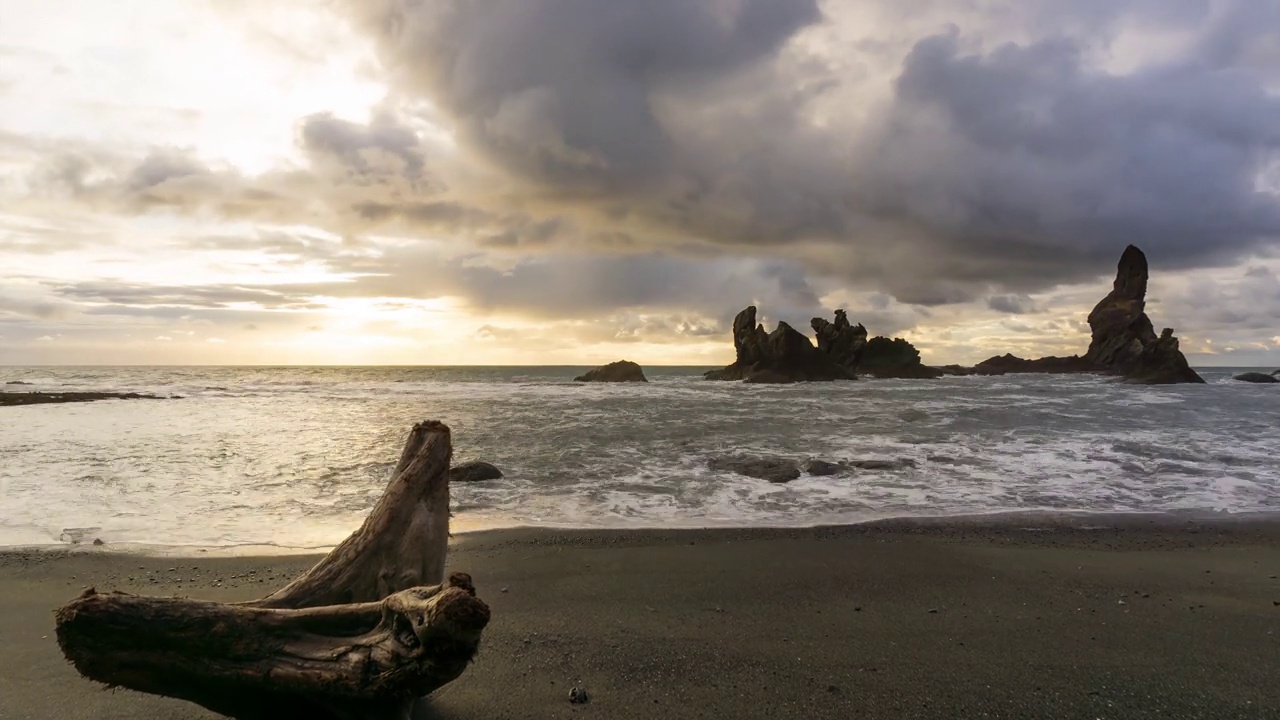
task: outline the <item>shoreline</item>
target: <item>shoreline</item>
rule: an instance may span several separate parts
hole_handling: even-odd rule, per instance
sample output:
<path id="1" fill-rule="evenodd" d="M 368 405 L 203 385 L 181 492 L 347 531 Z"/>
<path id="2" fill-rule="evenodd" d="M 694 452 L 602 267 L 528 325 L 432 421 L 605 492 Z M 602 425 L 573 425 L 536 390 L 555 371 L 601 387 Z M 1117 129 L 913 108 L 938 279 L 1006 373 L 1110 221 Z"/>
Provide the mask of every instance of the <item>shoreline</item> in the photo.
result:
<path id="1" fill-rule="evenodd" d="M 737 525 L 604 527 L 541 525 L 517 525 L 480 528 L 451 532 L 451 548 L 467 541 L 500 534 L 615 535 L 709 534 L 724 535 L 767 533 L 859 533 L 885 532 L 954 534 L 963 530 L 976 531 L 1084 532 L 1146 528 L 1173 530 L 1190 528 L 1203 531 L 1247 530 L 1274 527 L 1280 530 L 1280 512 L 1225 513 L 1205 511 L 1135 513 L 1131 512 L 1055 511 L 998 511 L 990 513 L 943 516 L 903 516 L 871 519 L 860 522 L 776 526 L 768 525 L 742 526 Z M 170 558 L 283 558 L 325 555 L 337 545 L 304 547 L 264 543 L 243 543 L 225 546 L 171 545 L 144 543 L 105 543 L 97 547 L 90 542 L 73 543 L 62 542 L 49 544 L 0 546 L 0 556 L 16 553 L 53 553 Z"/>
<path id="2" fill-rule="evenodd" d="M 592 530 L 509 529 L 466 533 L 451 543 L 449 568 L 473 574 L 480 596 L 494 611 L 477 659 L 462 677 L 431 696 L 432 718 L 452 720 L 566 716 L 573 711 L 620 720 L 717 717 L 916 718 L 1274 717 L 1279 707 L 1274 686 L 1280 639 L 1280 521 L 1207 522 L 1131 516 L 1103 527 L 1081 522 L 896 522 L 794 529 Z M 77 676 L 55 645 L 52 611 L 85 589 L 232 602 L 265 596 L 311 566 L 319 555 L 174 558 L 105 552 L 0 551 L 0 632 L 11 649 L 0 657 L 0 718 L 212 720 L 217 716 L 188 703 L 102 687 Z M 586 687 L 592 702 L 576 709 L 566 698 L 572 686 Z"/>

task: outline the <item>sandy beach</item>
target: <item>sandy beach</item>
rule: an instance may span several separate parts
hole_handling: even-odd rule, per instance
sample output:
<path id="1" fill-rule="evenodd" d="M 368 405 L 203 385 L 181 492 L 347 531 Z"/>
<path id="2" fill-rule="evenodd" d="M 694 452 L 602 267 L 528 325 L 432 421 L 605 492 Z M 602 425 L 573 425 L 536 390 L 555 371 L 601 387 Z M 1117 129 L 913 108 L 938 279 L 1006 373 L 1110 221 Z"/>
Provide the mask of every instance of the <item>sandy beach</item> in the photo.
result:
<path id="1" fill-rule="evenodd" d="M 469 534 L 454 538 L 450 567 L 471 573 L 494 614 L 478 659 L 463 677 L 434 695 L 432 716 L 452 720 L 562 717 L 637 718 L 1280 718 L 1280 525 L 1259 521 L 1191 522 L 1177 518 L 1130 518 L 1079 520 L 1028 518 L 893 523 L 807 530 L 601 531 L 512 530 Z M 87 588 L 232 601 L 258 597 L 310 566 L 315 557 L 246 558 L 146 557 L 94 549 L 74 552 L 9 552 L 0 554 L 0 637 L 0 719 L 185 720 L 217 717 L 191 704 L 103 688 L 80 678 L 63 659 L 53 639 L 53 609 Z M 568 692 L 575 684 L 589 690 L 589 705 L 569 705 Z"/>

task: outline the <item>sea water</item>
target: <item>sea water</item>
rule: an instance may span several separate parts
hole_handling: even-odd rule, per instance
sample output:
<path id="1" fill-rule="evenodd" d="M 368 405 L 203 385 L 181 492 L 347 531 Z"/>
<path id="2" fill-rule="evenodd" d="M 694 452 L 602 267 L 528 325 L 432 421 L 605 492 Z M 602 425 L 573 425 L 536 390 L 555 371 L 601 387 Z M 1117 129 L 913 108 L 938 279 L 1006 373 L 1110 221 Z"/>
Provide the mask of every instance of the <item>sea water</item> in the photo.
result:
<path id="1" fill-rule="evenodd" d="M 767 386 L 703 381 L 700 368 L 648 368 L 650 384 L 577 384 L 571 378 L 583 368 L 547 367 L 163 368 L 0 368 L 0 381 L 24 381 L 9 391 L 128 391 L 183 396 L 172 400 L 126 400 L 0 408 L 0 546 L 62 544 L 99 538 L 110 545 L 313 548 L 331 546 L 355 529 L 381 493 L 412 423 L 440 419 L 453 429 L 455 460 L 484 459 L 502 468 L 504 479 L 452 487 L 455 530 L 535 526 L 606 528 L 820 525 L 895 517 L 965 515 L 1011 511 L 1245 513 L 1280 512 L 1280 387 L 1231 381 L 1238 369 L 1206 369 L 1204 386 L 1136 387 L 1093 376 L 966 377 Z M 892 460 L 895 467 L 775 484 L 708 468 L 711 458 L 742 455 L 838 461 Z"/>

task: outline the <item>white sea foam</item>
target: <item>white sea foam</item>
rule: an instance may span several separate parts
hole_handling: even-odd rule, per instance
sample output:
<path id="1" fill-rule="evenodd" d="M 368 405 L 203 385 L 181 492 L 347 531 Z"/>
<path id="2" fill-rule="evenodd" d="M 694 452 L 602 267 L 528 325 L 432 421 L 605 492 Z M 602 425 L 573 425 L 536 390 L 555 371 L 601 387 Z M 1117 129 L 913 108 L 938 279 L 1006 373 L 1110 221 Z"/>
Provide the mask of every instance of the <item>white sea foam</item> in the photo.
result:
<path id="1" fill-rule="evenodd" d="M 455 528 L 474 529 L 526 525 L 597 527 L 798 526 L 916 515 L 940 516 L 1033 510 L 1108 512 L 1192 511 L 1273 512 L 1280 510 L 1280 441 L 1272 430 L 1280 393 L 1210 376 L 1209 386 L 1132 387 L 1093 377 L 1019 376 L 771 387 L 700 381 L 695 370 L 656 370 L 649 385 L 582 385 L 569 382 L 576 369 L 401 368 L 289 369 L 8 369 L 1 378 L 34 383 L 29 389 L 126 390 L 185 396 L 161 403 L 120 401 L 0 409 L 0 545 L 56 545 L 67 528 L 100 527 L 93 534 L 111 545 L 194 547 L 323 547 L 337 542 L 358 524 L 382 490 L 409 425 L 437 417 L 453 426 L 456 456 L 491 460 L 507 473 L 503 480 L 454 487 Z M 709 460 L 729 454 L 795 459 L 910 461 L 895 469 L 861 470 L 840 477 L 803 477 L 784 486 L 709 469 Z"/>

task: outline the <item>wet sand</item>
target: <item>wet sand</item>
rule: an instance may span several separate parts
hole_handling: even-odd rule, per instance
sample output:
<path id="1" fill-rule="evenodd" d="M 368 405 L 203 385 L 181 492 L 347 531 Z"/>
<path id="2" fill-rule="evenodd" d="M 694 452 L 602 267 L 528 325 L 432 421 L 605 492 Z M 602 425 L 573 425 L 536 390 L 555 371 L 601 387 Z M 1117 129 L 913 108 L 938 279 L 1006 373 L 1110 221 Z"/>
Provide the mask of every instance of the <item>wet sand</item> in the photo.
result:
<path id="1" fill-rule="evenodd" d="M 1176 519 L 1117 518 L 1084 522 L 1007 518 L 994 520 L 899 523 L 824 529 L 609 532 L 519 530 L 469 534 L 454 539 L 450 568 L 470 572 L 494 614 L 478 659 L 463 677 L 435 694 L 430 716 L 445 719 L 592 717 L 605 718 L 1280 718 L 1280 524 L 1259 522 L 1193 523 Z M 192 719 L 216 716 L 190 704 L 123 691 L 111 692 L 78 677 L 53 642 L 52 610 L 85 588 L 230 600 L 258 597 L 307 568 L 316 558 L 153 558 L 88 548 L 80 552 L 0 552 L 0 639 L 0 719 L 108 720 L 118 718 Z M 569 689 L 578 684 L 591 693 L 588 705 L 569 705 Z"/>

